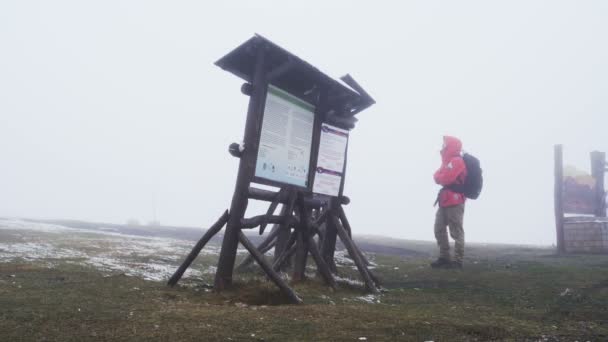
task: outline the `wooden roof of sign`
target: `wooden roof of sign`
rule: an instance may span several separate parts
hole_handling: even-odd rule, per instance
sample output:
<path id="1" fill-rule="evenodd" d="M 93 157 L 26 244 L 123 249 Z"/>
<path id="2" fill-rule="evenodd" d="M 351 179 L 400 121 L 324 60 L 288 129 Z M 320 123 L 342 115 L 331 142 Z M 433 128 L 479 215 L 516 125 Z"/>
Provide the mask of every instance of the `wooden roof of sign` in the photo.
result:
<path id="1" fill-rule="evenodd" d="M 256 53 L 257 49 L 264 47 L 267 49 L 265 54 L 268 79 L 270 83 L 310 103 L 316 103 L 314 97 L 317 89 L 323 89 L 327 92 L 326 107 L 326 113 L 330 116 L 354 119 L 354 115 L 376 103 L 373 99 L 349 74 L 341 78 L 344 84 L 328 76 L 310 64 L 265 38 L 257 34 L 245 42 L 216 62 L 216 65 L 248 82 L 252 81 Z"/>

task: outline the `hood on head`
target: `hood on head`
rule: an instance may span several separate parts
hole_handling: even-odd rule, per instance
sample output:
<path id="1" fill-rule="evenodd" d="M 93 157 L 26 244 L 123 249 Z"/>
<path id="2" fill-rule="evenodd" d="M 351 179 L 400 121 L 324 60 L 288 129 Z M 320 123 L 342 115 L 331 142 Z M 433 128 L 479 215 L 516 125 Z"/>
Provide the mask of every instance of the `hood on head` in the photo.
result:
<path id="1" fill-rule="evenodd" d="M 446 160 L 455 157 L 460 156 L 462 148 L 462 143 L 458 138 L 450 136 L 443 136 L 444 144 L 441 154 L 444 160 Z"/>

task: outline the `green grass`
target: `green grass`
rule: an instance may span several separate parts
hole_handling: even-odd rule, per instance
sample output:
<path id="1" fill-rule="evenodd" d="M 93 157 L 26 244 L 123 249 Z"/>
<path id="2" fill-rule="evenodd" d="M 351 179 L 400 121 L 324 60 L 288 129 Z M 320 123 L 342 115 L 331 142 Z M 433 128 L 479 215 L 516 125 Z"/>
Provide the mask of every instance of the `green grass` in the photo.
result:
<path id="1" fill-rule="evenodd" d="M 234 289 L 217 294 L 207 289 L 213 275 L 205 275 L 202 279 L 185 281 L 183 285 L 171 289 L 162 283 L 116 274 L 107 274 L 91 268 L 54 260 L 51 267 L 45 262 L 16 261 L 0 264 L 0 340 L 12 341 L 152 340 L 263 341 L 356 341 L 363 336 L 369 341 L 473 341 L 502 340 L 597 341 L 608 340 L 608 255 L 554 257 L 547 249 L 471 247 L 465 270 L 431 270 L 426 257 L 376 256 L 375 261 L 380 265 L 375 271 L 383 280 L 387 290 L 372 305 L 359 299 L 365 294 L 361 288 L 343 285 L 333 293 L 316 279 L 293 285 L 307 304 L 301 305 L 281 305 L 286 299 L 253 268 L 246 274 L 238 278 Z M 214 257 L 204 256 L 195 267 L 215 263 Z M 354 270 L 342 268 L 341 273 L 354 275 Z"/>

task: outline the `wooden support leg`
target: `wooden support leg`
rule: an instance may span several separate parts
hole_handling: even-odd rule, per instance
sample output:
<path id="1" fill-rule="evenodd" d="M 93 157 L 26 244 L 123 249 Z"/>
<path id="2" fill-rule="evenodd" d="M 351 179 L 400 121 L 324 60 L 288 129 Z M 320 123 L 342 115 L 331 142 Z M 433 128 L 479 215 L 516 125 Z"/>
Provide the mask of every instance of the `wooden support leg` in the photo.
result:
<path id="1" fill-rule="evenodd" d="M 278 260 L 280 256 L 287 248 L 288 243 L 291 235 L 289 230 L 290 229 L 280 230 L 277 237 L 276 242 L 274 253 L 274 261 Z"/>
<path id="2" fill-rule="evenodd" d="M 321 246 L 321 253 L 326 263 L 334 274 L 337 274 L 337 268 L 334 257 L 335 253 L 335 249 L 337 240 L 337 231 L 334 223 L 332 219 L 327 219 L 325 223 L 325 232 Z M 333 216 L 331 213 L 327 215 Z"/>
<path id="3" fill-rule="evenodd" d="M 275 199 L 271 203 L 266 213 L 266 216 L 270 216 L 273 215 L 279 203 L 279 200 L 283 190 L 280 190 L 276 195 Z M 262 235 L 267 225 L 267 223 L 266 222 L 259 226 L 259 234 Z M 286 210 L 286 206 L 283 206 L 281 212 L 280 216 L 286 216 L 284 212 Z M 273 228 L 274 229 L 278 227 L 277 225 L 274 225 Z"/>
<path id="4" fill-rule="evenodd" d="M 316 230 L 316 232 L 318 236 L 318 244 L 319 246 L 323 246 L 323 243 L 325 235 L 326 227 L 326 223 L 322 223 Z"/>
<path id="5" fill-rule="evenodd" d="M 303 281 L 305 278 L 305 271 L 307 262 L 308 252 L 308 240 L 305 235 L 309 235 L 301 229 L 297 229 L 297 234 L 295 256 L 294 267 L 292 279 L 295 281 Z"/>
<path id="6" fill-rule="evenodd" d="M 287 245 L 291 236 L 290 231 L 288 225 L 285 229 L 281 229 L 278 234 L 274 254 L 274 261 L 276 262 L 281 254 L 288 248 Z M 295 203 L 297 196 L 297 192 L 291 192 L 287 205 L 283 207 L 284 211 L 281 215 L 292 215 L 294 209 Z"/>
<path id="7" fill-rule="evenodd" d="M 273 270 L 272 266 L 268 263 L 264 257 L 256 248 L 247 238 L 242 232 L 239 232 L 239 240 L 244 247 L 252 254 L 255 260 L 260 266 L 272 281 L 279 287 L 281 291 L 287 295 L 293 303 L 300 304 L 303 302 L 298 296 L 296 292 L 291 289 L 283 279 Z"/>
<path id="8" fill-rule="evenodd" d="M 227 209 L 223 215 L 219 218 L 217 222 L 208 229 L 203 236 L 197 243 L 189 254 L 180 266 L 169 280 L 168 285 L 172 286 L 176 285 L 183 275 L 187 269 L 212 237 L 219 232 L 229 219 L 229 213 Z"/>
<path id="9" fill-rule="evenodd" d="M 335 289 L 337 285 L 335 280 L 331 271 L 325 262 L 318 249 L 317 244 L 314 240 L 314 233 L 317 229 L 313 225 L 311 214 L 306 207 L 302 206 L 300 208 L 300 214 L 301 230 L 306 240 L 306 244 L 317 266 L 319 272 L 327 285 Z M 322 221 L 326 218 L 317 217 Z"/>
<path id="10" fill-rule="evenodd" d="M 250 183 L 255 170 L 256 150 L 250 147 L 254 146 L 264 107 L 267 88 L 266 75 L 265 49 L 259 47 L 256 51 L 256 59 L 251 82 L 252 87 L 245 126 L 243 141 L 245 148 L 240 159 L 235 187 L 230 208 L 230 217 L 227 223 L 215 275 L 214 290 L 220 291 L 231 286 L 233 272 L 241 229 L 241 221 L 247 209 Z"/>
<path id="11" fill-rule="evenodd" d="M 349 236 L 353 242 L 353 246 L 354 246 L 356 251 L 367 266 L 368 266 L 372 265 L 370 263 L 365 256 L 358 247 L 352 238 L 352 229 L 344 211 L 342 205 L 338 206 L 338 211 L 341 223 L 348 233 Z"/>
<path id="12" fill-rule="evenodd" d="M 263 255 L 265 253 L 264 249 L 266 249 L 269 245 L 273 245 L 273 240 L 274 242 L 278 234 L 279 235 L 281 227 L 277 225 L 270 233 L 266 238 L 257 248 Z M 253 262 L 253 258 L 250 254 L 237 266 L 237 270 L 242 270 Z"/>
<path id="13" fill-rule="evenodd" d="M 297 237 L 297 231 L 292 232 L 288 241 L 286 245 L 286 248 L 273 263 L 273 270 L 278 271 L 284 269 L 285 264 L 289 261 L 291 257 L 295 252 L 296 249 L 294 245 L 296 241 Z"/>
<path id="14" fill-rule="evenodd" d="M 333 275 L 329 267 L 325 262 L 319 251 L 315 242 L 312 235 L 308 234 L 308 246 L 311 253 L 319 271 L 325 282 L 329 286 L 334 289 L 338 286 Z"/>
<path id="15" fill-rule="evenodd" d="M 370 275 L 368 270 L 360 256 L 356 251 L 351 239 L 346 231 L 342 226 L 337 217 L 332 215 L 331 219 L 335 225 L 338 235 L 352 257 L 355 264 L 364 281 L 367 290 L 373 293 L 377 293 L 379 292 L 373 280 Z"/>

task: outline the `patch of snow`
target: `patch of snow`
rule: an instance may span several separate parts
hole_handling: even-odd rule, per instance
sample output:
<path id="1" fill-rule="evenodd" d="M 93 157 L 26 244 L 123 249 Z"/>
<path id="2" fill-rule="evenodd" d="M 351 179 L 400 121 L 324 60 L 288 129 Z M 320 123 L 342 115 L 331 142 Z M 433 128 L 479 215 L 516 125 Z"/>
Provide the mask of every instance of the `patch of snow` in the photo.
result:
<path id="1" fill-rule="evenodd" d="M 91 266 L 106 271 L 119 272 L 149 280 L 160 281 L 168 279 L 177 268 L 181 259 L 190 252 L 192 245 L 191 241 L 166 238 L 137 236 L 108 231 L 95 231 L 69 228 L 59 225 L 34 223 L 16 219 L 0 219 L 0 229 L 5 229 L 17 231 L 32 231 L 36 232 L 35 242 L 0 243 L 0 262 L 6 262 L 19 258 L 32 261 L 41 260 L 46 262 L 50 259 L 84 259 L 68 262 Z M 203 274 L 215 273 L 215 266 L 202 270 L 189 268 L 183 277 L 199 277 Z M 201 251 L 201 255 L 217 255 L 220 247 L 214 246 L 207 246 Z"/>
<path id="2" fill-rule="evenodd" d="M 380 303 L 380 299 L 378 296 L 371 294 L 364 296 L 360 296 L 355 298 L 356 300 L 371 304 L 378 304 Z"/>
<path id="3" fill-rule="evenodd" d="M 335 251 L 334 258 L 337 265 L 346 266 L 356 269 L 356 267 L 353 260 L 347 255 L 349 255 L 347 251 L 345 250 Z M 373 255 L 363 253 L 365 257 L 368 261 L 370 265 L 368 267 L 369 269 L 373 269 L 377 267 L 378 266 L 376 262 L 374 260 Z"/>
<path id="4" fill-rule="evenodd" d="M 360 281 L 348 278 L 340 277 L 341 276 L 334 275 L 335 280 L 340 283 L 345 283 L 354 286 L 364 286 L 364 283 Z"/>
<path id="5" fill-rule="evenodd" d="M 68 231 L 72 231 L 77 230 L 63 226 L 54 224 L 38 223 L 26 221 L 19 219 L 0 219 L 0 229 L 23 230 L 32 230 L 41 232 L 58 233 Z"/>
<path id="6" fill-rule="evenodd" d="M 347 256 L 348 252 L 344 250 L 339 250 L 341 251 L 336 251 L 334 254 L 334 259 L 337 265 L 349 266 L 354 265 L 354 262 L 348 257 Z"/>
<path id="7" fill-rule="evenodd" d="M 40 243 L 29 242 L 25 243 L 14 243 L 12 244 L 0 243 L 0 259 L 7 259 L 12 260 L 16 258 L 21 258 L 27 260 L 50 259 L 77 258 L 83 258 L 87 256 L 86 254 L 76 250 L 64 248 L 60 248 L 47 243 Z"/>
<path id="8" fill-rule="evenodd" d="M 200 273 L 203 274 L 215 274 L 217 270 L 217 267 L 215 266 L 209 266 Z"/>

